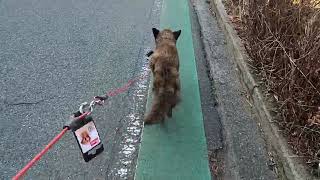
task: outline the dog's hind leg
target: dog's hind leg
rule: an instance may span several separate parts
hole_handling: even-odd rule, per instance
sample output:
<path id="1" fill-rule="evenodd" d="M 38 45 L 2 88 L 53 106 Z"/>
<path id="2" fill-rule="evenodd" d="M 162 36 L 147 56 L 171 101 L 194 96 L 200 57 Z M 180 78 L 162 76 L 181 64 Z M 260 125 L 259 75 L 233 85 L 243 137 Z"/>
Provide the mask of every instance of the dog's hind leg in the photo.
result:
<path id="1" fill-rule="evenodd" d="M 180 98 L 181 94 L 180 80 L 181 79 L 177 78 L 175 84 L 175 89 L 174 96 L 172 100 L 172 103 L 171 108 L 174 108 L 181 100 L 181 96 Z"/>
<path id="2" fill-rule="evenodd" d="M 168 111 L 167 114 L 167 115 L 170 119 L 172 116 L 172 108 L 174 107 L 171 106 Z"/>
<path id="3" fill-rule="evenodd" d="M 165 116 L 165 114 L 163 112 L 163 103 L 161 99 L 157 96 L 154 96 L 153 104 L 149 113 L 145 118 L 145 120 L 144 118 L 145 124 L 151 124 L 159 122 L 164 120 Z"/>

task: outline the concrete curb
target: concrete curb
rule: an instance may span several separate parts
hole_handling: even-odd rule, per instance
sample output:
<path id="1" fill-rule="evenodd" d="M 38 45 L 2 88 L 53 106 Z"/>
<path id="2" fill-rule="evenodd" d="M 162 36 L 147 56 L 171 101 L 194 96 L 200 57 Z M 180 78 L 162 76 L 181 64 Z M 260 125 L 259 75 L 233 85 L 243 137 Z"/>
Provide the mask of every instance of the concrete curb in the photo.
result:
<path id="1" fill-rule="evenodd" d="M 237 67 L 227 51 L 226 38 L 217 21 L 210 10 L 209 1 L 201 0 L 194 0 L 192 3 L 198 18 L 201 32 L 202 41 L 208 74 L 212 82 L 212 92 L 215 97 L 216 102 L 215 107 L 217 109 L 222 126 L 223 148 L 215 151 L 209 155 L 218 169 L 213 172 L 217 179 L 226 179 L 230 180 L 237 179 L 242 180 L 257 179 L 266 180 L 277 179 L 276 173 L 273 170 L 273 160 L 268 151 L 267 144 L 256 119 L 256 115 L 252 113 L 252 109 L 247 102 L 246 94 L 246 90 L 241 83 L 238 77 Z"/>
<path id="2" fill-rule="evenodd" d="M 211 5 L 216 16 L 219 24 L 226 38 L 228 50 L 228 53 L 232 55 L 237 67 L 239 71 L 239 77 L 241 81 L 246 88 L 250 96 L 253 103 L 254 108 L 257 113 L 259 117 L 258 119 L 262 129 L 266 136 L 267 140 L 271 145 L 273 150 L 275 150 L 282 164 L 284 172 L 284 177 L 288 179 L 292 179 L 296 180 L 301 179 L 308 180 L 315 179 L 307 175 L 308 174 L 305 167 L 295 159 L 291 158 L 294 156 L 288 147 L 286 140 L 282 136 L 279 132 L 279 128 L 274 124 L 272 124 L 272 117 L 267 107 L 265 99 L 261 92 L 258 85 L 250 72 L 250 70 L 246 63 L 249 59 L 249 58 L 240 39 L 233 28 L 229 20 L 224 6 L 221 0 L 211 0 Z"/>

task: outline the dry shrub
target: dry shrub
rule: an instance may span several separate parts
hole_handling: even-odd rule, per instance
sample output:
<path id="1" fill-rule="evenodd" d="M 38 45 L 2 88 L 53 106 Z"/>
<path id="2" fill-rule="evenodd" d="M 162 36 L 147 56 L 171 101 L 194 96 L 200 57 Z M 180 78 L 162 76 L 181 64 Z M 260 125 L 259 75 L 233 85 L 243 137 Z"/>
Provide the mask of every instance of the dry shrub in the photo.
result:
<path id="1" fill-rule="evenodd" d="M 288 141 L 295 153 L 301 156 L 306 157 L 308 161 L 319 161 L 320 157 L 320 10 L 315 7 L 319 7 L 319 1 L 309 0 L 302 0 L 294 2 L 290 0 L 228 0 L 229 9 L 238 9 L 228 13 L 240 13 L 233 16 L 238 17 L 237 26 L 242 26 L 237 30 L 244 41 L 247 52 L 252 59 L 255 70 L 266 86 L 268 94 L 272 94 L 279 106 L 279 112 L 280 117 L 279 124 L 285 131 L 285 135 L 288 135 Z"/>

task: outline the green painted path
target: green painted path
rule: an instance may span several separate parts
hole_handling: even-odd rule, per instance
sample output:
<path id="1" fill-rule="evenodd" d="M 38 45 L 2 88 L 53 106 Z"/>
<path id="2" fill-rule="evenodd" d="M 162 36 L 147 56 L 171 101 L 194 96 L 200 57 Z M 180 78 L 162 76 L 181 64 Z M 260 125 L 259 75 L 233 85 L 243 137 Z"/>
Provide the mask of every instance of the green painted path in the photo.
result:
<path id="1" fill-rule="evenodd" d="M 163 124 L 158 124 L 144 127 L 142 138 L 142 143 L 140 149 L 135 179 L 140 180 L 206 180 L 211 179 L 208 162 L 206 140 L 203 125 L 203 120 L 201 107 L 197 73 L 195 61 L 189 12 L 188 0 L 164 0 L 160 20 L 161 29 L 165 28 L 169 28 L 173 30 L 177 30 L 181 29 L 182 33 L 177 44 L 180 60 L 180 73 L 182 93 L 182 103 L 178 105 L 173 113 L 173 118 L 168 120 Z M 146 109 L 149 110 L 151 99 L 150 92 Z"/>

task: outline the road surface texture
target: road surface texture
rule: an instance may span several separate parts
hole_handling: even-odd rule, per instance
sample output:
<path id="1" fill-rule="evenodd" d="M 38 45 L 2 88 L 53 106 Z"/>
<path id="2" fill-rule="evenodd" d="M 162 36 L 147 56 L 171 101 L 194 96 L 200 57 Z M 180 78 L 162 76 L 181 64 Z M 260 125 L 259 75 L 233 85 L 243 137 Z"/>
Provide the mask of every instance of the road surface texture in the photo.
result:
<path id="1" fill-rule="evenodd" d="M 128 81 L 144 72 L 147 62 L 144 56 L 148 48 L 154 46 L 151 27 L 159 25 L 159 10 L 162 2 L 158 0 L 125 1 L 111 0 L 81 1 L 65 0 L 22 1 L 16 0 L 1 0 L 0 5 L 0 121 L 0 179 L 9 179 L 30 160 L 61 130 L 64 123 L 73 112 L 77 111 L 80 103 L 91 100 L 93 96 L 102 95 L 108 90 L 124 85 Z M 77 143 L 70 131 L 27 173 L 26 179 L 92 179 L 116 179 L 125 178 L 132 179 L 137 154 L 136 147 L 139 140 L 142 125 L 140 116 L 143 114 L 147 84 L 145 80 L 137 84 L 126 93 L 110 98 L 104 107 L 96 107 L 93 116 L 105 148 L 104 152 L 95 159 L 88 163 L 83 162 Z"/>

